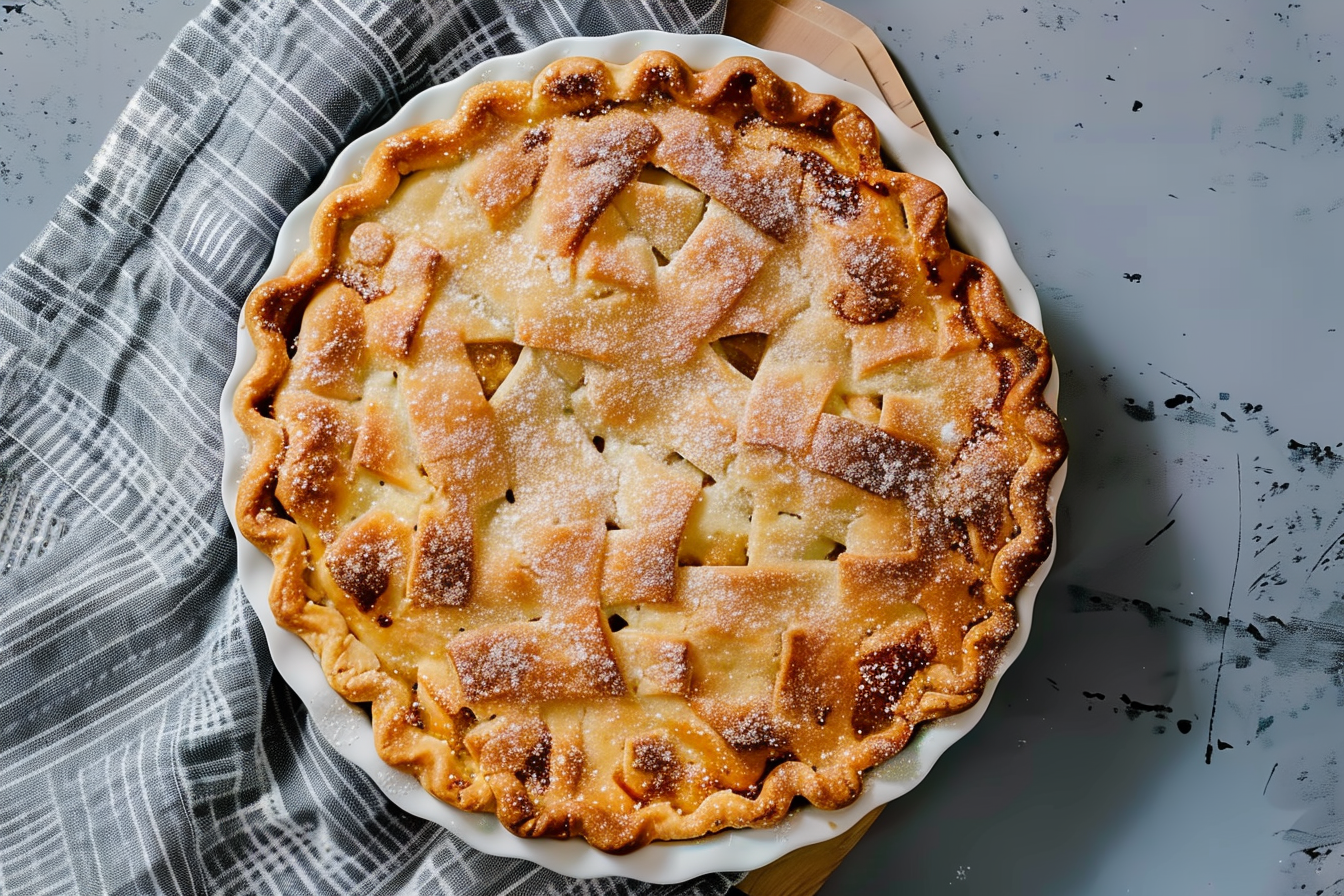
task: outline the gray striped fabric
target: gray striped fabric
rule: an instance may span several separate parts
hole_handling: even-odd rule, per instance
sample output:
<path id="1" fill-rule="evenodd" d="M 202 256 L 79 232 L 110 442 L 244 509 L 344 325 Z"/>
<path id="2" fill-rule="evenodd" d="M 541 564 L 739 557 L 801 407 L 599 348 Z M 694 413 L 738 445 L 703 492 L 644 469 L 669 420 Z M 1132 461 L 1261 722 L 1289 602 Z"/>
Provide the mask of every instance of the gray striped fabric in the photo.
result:
<path id="1" fill-rule="evenodd" d="M 239 306 L 266 266 L 278 227 L 348 139 L 386 119 L 407 97 L 492 55 L 518 51 L 558 36 L 646 27 L 685 31 L 719 30 L 724 0 L 599 3 L 588 0 L 217 0 L 183 31 L 125 111 L 90 168 L 32 247 L 0 277 L 0 768 L 0 893 L 397 893 L 512 894 L 722 893 L 733 879 L 719 875 L 670 888 L 619 880 L 573 881 L 522 862 L 483 856 L 432 825 L 399 811 L 318 736 L 303 707 L 274 673 L 261 632 L 238 587 L 232 538 L 218 491 L 222 452 L 217 407 L 232 359 Z"/>

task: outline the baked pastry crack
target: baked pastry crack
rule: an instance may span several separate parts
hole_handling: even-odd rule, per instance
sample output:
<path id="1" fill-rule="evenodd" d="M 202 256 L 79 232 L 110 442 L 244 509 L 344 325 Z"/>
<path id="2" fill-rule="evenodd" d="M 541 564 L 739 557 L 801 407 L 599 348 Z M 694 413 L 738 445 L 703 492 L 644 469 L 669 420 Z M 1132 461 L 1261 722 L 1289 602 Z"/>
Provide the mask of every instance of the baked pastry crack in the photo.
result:
<path id="1" fill-rule="evenodd" d="M 863 773 L 901 751 L 919 724 L 968 707 L 979 697 L 1016 625 L 1014 597 L 1051 548 L 1048 484 L 1066 454 L 1062 427 L 1042 396 L 1052 363 L 1044 336 L 1013 314 L 991 269 L 948 245 L 945 196 L 935 184 L 884 165 L 874 124 L 853 105 L 788 84 L 755 59 L 738 57 L 698 72 L 668 52 L 649 52 L 622 66 L 577 56 L 551 64 L 532 82 L 490 82 L 469 89 L 455 115 L 384 139 L 358 179 L 326 197 L 312 222 L 309 248 L 248 298 L 244 316 L 258 355 L 233 404 L 252 449 L 237 503 L 240 530 L 275 562 L 269 603 L 278 622 L 304 639 L 343 698 L 369 705 L 378 753 L 450 805 L 491 813 L 519 836 L 579 837 L 610 852 L 782 820 L 798 797 L 824 809 L 848 805 L 861 791 Z"/>

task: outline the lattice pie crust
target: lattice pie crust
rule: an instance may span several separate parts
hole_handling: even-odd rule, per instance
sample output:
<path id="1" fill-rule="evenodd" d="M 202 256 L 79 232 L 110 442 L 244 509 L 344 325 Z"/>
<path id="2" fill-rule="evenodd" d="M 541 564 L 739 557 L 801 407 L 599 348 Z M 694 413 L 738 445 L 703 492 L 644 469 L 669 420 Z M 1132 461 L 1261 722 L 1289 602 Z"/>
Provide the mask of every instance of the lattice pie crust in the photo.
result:
<path id="1" fill-rule="evenodd" d="M 1051 365 L 1044 336 L 1011 313 L 995 275 L 980 261 L 948 248 L 945 197 L 933 183 L 883 167 L 875 127 L 855 106 L 787 84 L 754 58 L 735 58 L 697 74 L 670 53 L 648 52 L 626 66 L 575 57 L 552 64 L 532 82 L 492 82 L 468 90 L 456 115 L 396 135 L 379 145 L 360 178 L 327 198 L 312 224 L 310 249 L 247 300 L 246 321 L 259 355 L 234 406 L 252 448 L 237 507 L 241 528 L 276 564 L 270 602 L 278 622 L 306 639 L 338 693 L 370 706 L 378 752 L 450 805 L 494 813 L 517 835 L 580 837 L 607 851 L 780 821 L 796 798 L 835 808 L 857 797 L 863 772 L 900 751 L 919 722 L 962 710 L 976 700 L 1016 622 L 1011 599 L 1050 549 L 1047 484 L 1065 454 L 1061 427 L 1041 396 Z"/>

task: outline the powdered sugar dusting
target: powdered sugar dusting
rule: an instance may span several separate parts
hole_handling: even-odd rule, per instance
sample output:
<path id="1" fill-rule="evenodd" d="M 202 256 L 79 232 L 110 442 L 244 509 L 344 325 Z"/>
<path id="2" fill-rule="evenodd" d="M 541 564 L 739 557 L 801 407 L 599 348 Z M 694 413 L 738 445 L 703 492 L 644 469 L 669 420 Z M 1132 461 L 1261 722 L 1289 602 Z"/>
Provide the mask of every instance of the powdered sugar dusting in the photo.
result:
<path id="1" fill-rule="evenodd" d="M 417 173 L 344 239 L 335 276 L 357 287 L 314 296 L 276 414 L 289 440 L 275 491 L 307 533 L 320 535 L 310 579 L 334 583 L 377 621 L 371 641 L 395 675 L 421 652 L 442 666 L 451 708 L 437 714 L 413 698 L 401 719 L 490 770 L 505 818 L 569 825 L 578 788 L 613 817 L 663 799 L 685 812 L 725 785 L 754 799 L 765 767 L 797 758 L 796 772 L 833 763 L 860 738 L 893 722 L 930 654 L 919 638 L 878 642 L 915 598 L 924 603 L 948 662 L 939 686 L 960 694 L 977 683 L 957 680 L 959 637 L 983 610 L 976 525 L 998 507 L 1019 461 L 999 408 L 1005 376 L 979 341 L 969 280 L 962 298 L 934 288 L 960 264 L 927 265 L 903 227 L 888 228 L 896 200 L 810 148 L 824 145 L 824 129 L 780 130 L 727 102 L 704 112 L 659 98 L 647 118 L 612 101 L 540 121 L 495 116 L 495 137 L 442 169 Z M 598 90 L 601 72 L 586 63 L 570 86 Z"/>
<path id="2" fill-rule="evenodd" d="M 946 515 L 974 519 L 982 518 L 986 513 L 1007 508 L 1008 487 L 1017 467 L 1009 440 L 997 430 L 988 430 L 978 435 L 963 446 L 951 468 L 938 482 L 937 495 Z"/>
<path id="3" fill-rule="evenodd" d="M 747 157 L 732 151 L 734 141 L 731 127 L 715 119 L 672 106 L 653 117 L 664 137 L 653 157 L 653 161 L 730 208 L 763 232 L 779 240 L 786 239 L 801 218 L 800 196 L 802 171 L 796 160 L 775 149 L 758 156 Z"/>

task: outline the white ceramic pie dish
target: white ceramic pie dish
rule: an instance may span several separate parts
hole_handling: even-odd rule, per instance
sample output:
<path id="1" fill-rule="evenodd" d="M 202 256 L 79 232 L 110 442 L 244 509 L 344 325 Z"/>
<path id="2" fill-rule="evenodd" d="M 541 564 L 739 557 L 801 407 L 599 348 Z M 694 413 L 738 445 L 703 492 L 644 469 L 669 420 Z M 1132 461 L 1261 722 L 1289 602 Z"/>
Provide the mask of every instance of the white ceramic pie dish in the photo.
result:
<path id="1" fill-rule="evenodd" d="M 246 596 L 261 621 L 275 666 L 306 705 L 319 729 L 336 750 L 359 767 L 403 810 L 441 825 L 473 847 L 489 854 L 526 859 L 573 877 L 622 876 L 655 883 L 672 883 L 710 872 L 743 871 L 761 867 L 794 850 L 844 833 L 872 810 L 904 794 L 921 781 L 938 758 L 981 719 L 1002 673 L 1022 651 L 1030 627 L 1034 598 L 1052 562 L 1047 558 L 1017 597 L 1019 627 L 1007 645 L 997 674 L 987 682 L 981 701 L 966 712 L 923 726 L 901 754 L 865 775 L 865 790 L 853 804 L 836 812 L 803 807 L 774 829 L 726 831 L 691 842 L 653 844 L 621 857 L 604 853 L 580 841 L 522 839 L 507 831 L 494 816 L 457 810 L 428 794 L 413 776 L 387 766 L 375 752 L 368 713 L 337 696 L 304 641 L 277 626 L 267 602 L 273 571 L 271 561 L 238 532 L 235 511 L 237 490 L 250 448 L 232 413 L 232 401 L 240 379 L 255 360 L 255 350 L 240 320 L 236 363 L 222 396 L 221 417 L 224 440 L 223 500 L 237 540 L 239 574 Z M 795 57 L 761 49 L 726 36 L 632 32 L 606 38 L 565 38 L 516 55 L 489 60 L 448 83 L 431 87 L 410 100 L 391 121 L 353 141 L 336 159 L 320 187 L 291 213 L 279 232 L 275 253 L 263 279 L 279 276 L 307 244 L 310 223 L 319 201 L 360 172 L 374 147 L 383 138 L 416 125 L 452 115 L 466 89 L 485 81 L 507 79 L 531 80 L 543 67 L 561 58 L 582 54 L 621 64 L 652 48 L 673 51 L 694 68 L 707 68 L 730 56 L 755 55 L 780 75 L 814 92 L 835 95 L 862 108 L 878 126 L 889 163 L 939 184 L 948 197 L 950 234 L 956 246 L 984 260 L 999 276 L 1014 312 L 1038 328 L 1042 326 L 1039 301 L 995 217 L 969 190 L 949 158 L 931 142 L 907 128 L 882 100 Z M 1051 485 L 1050 510 L 1053 515 L 1065 474 L 1062 467 Z M 1048 385 L 1046 398 L 1054 408 L 1058 395 L 1057 373 Z"/>

